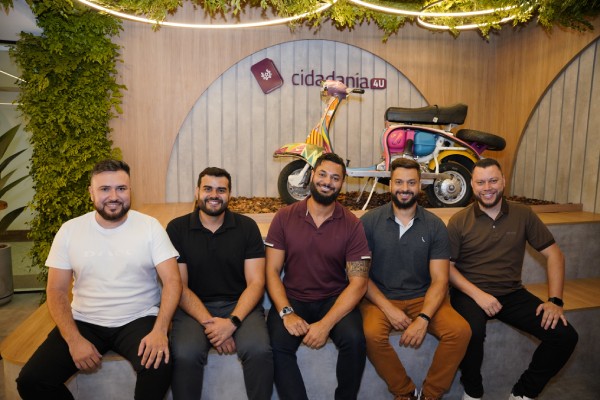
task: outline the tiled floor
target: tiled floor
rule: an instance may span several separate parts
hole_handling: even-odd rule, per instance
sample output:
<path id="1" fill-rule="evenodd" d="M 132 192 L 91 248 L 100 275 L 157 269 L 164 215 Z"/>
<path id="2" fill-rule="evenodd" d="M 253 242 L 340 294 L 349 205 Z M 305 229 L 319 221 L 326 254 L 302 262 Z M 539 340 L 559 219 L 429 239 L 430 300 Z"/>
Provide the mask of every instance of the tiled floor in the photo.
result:
<path id="1" fill-rule="evenodd" d="M 41 296 L 41 293 L 18 293 L 13 295 L 12 300 L 8 303 L 0 306 L 0 342 L 34 311 L 38 308 Z M 0 360 L 0 400 L 5 400 L 4 378 L 3 369 L 3 362 Z"/>

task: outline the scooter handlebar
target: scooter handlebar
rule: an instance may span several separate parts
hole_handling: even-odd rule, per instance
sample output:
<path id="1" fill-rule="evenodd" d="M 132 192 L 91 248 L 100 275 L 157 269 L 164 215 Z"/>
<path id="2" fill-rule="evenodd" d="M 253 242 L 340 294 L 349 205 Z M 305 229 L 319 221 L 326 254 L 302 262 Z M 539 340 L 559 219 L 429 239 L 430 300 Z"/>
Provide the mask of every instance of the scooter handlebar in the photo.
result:
<path id="1" fill-rule="evenodd" d="M 365 90 L 363 89 L 358 88 L 354 88 L 350 90 L 350 93 L 354 93 L 363 94 L 365 93 Z"/>

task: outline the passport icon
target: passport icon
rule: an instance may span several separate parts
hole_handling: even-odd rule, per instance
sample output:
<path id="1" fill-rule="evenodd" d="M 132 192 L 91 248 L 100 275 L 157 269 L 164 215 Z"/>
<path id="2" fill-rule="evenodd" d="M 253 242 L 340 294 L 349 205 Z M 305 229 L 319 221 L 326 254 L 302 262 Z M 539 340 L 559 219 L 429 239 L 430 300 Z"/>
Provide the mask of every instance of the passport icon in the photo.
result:
<path id="1" fill-rule="evenodd" d="M 268 58 L 262 60 L 251 66 L 251 71 L 258 83 L 263 92 L 267 94 L 277 89 L 283 85 L 283 80 L 273 61 Z"/>

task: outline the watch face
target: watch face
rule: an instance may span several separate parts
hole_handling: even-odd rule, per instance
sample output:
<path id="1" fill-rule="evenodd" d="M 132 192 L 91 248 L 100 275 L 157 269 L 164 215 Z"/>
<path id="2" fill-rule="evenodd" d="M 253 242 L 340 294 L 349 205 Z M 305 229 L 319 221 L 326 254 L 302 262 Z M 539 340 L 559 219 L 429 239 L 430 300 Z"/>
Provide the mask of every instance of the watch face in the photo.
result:
<path id="1" fill-rule="evenodd" d="M 293 308 L 288 306 L 285 306 L 280 312 L 280 317 L 282 317 L 286 315 L 288 315 L 294 312 Z"/>

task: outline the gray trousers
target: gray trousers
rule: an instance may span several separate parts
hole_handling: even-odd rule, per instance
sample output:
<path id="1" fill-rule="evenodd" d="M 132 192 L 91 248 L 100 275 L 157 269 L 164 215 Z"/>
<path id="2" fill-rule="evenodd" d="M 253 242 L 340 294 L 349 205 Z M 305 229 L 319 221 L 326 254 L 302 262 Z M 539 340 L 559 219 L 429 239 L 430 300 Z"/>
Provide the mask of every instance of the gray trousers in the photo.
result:
<path id="1" fill-rule="evenodd" d="M 204 327 L 197 321 L 179 308 L 174 315 L 171 333 L 171 350 L 173 358 L 173 376 L 171 386 L 174 400 L 200 400 L 203 384 L 203 374 L 211 344 L 204 332 Z M 242 325 L 233 334 L 238 356 L 241 361 L 247 395 L 250 400 L 271 400 L 273 388 L 273 360 L 269 337 L 266 325 L 263 307 L 259 305 L 244 319 Z M 236 306 L 236 302 L 215 302 L 204 304 L 213 317 L 227 317 Z"/>

